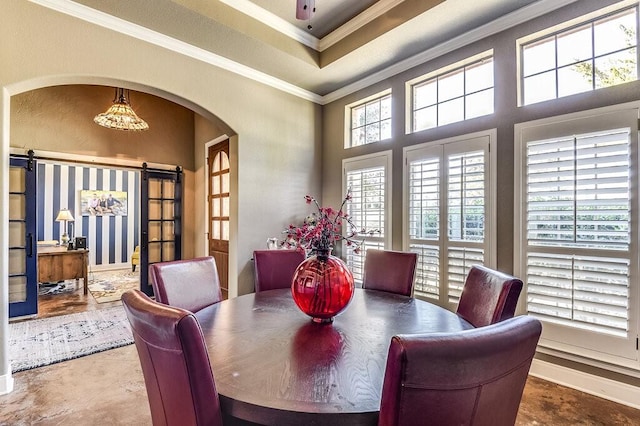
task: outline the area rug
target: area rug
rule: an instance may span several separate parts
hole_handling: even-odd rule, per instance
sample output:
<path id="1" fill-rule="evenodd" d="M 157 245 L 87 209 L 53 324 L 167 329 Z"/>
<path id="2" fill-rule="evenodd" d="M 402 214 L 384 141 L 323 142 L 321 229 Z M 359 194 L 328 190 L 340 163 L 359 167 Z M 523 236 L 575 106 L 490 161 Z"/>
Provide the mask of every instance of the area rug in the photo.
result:
<path id="1" fill-rule="evenodd" d="M 41 296 L 54 295 L 71 293 L 75 292 L 78 287 L 74 281 L 64 281 L 59 283 L 53 284 L 54 283 L 39 284 L 38 295 Z"/>
<path id="2" fill-rule="evenodd" d="M 17 372 L 60 362 L 127 345 L 133 343 L 132 333 L 123 306 L 119 306 L 41 319 L 27 320 L 9 324 L 9 352 L 12 372 Z"/>
<path id="3" fill-rule="evenodd" d="M 94 272 L 90 275 L 88 288 L 92 295 L 98 303 L 105 303 L 120 300 L 123 293 L 131 289 L 139 289 L 140 285 L 140 279 L 139 272 L 134 272 L 128 270 L 117 270 Z"/>

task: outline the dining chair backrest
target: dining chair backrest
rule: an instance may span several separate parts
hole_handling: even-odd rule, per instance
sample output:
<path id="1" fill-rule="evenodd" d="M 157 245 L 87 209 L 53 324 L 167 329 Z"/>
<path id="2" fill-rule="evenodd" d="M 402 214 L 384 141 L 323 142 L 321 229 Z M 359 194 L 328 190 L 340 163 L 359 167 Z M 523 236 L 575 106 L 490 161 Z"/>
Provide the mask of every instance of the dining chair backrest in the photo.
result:
<path id="1" fill-rule="evenodd" d="M 412 293 L 417 261 L 417 254 L 411 252 L 391 251 L 383 250 L 367 249 L 365 255 L 363 283 L 363 288 L 367 289 L 384 291 L 404 295 L 410 297 Z"/>
<path id="2" fill-rule="evenodd" d="M 255 278 L 255 291 L 257 292 L 274 289 L 291 287 L 293 276 L 297 267 L 305 260 L 305 256 L 304 252 L 297 250 L 257 250 L 253 252 Z"/>
<path id="3" fill-rule="evenodd" d="M 156 300 L 161 303 L 195 312 L 222 300 L 222 294 L 215 259 L 209 256 L 191 259 L 154 263 L 149 266 L 150 277 Z"/>
<path id="4" fill-rule="evenodd" d="M 523 284 L 521 280 L 515 277 L 489 268 L 482 265 L 473 265 L 466 278 L 457 308 L 457 314 L 476 327 L 490 325 L 513 317 Z"/>
<path id="5" fill-rule="evenodd" d="M 459 332 L 393 336 L 389 350 L 382 391 L 379 426 L 398 426 L 422 424 L 445 425 L 514 425 L 526 380 L 541 332 L 541 323 L 532 317 L 522 316 L 489 326 Z"/>
<path id="6" fill-rule="evenodd" d="M 141 365 L 151 411 L 153 425 L 184 426 L 182 425 L 223 425 L 219 399 L 206 346 L 199 323 L 191 312 L 155 302 L 138 290 L 129 290 L 122 295 L 122 302 L 130 324 Z"/>

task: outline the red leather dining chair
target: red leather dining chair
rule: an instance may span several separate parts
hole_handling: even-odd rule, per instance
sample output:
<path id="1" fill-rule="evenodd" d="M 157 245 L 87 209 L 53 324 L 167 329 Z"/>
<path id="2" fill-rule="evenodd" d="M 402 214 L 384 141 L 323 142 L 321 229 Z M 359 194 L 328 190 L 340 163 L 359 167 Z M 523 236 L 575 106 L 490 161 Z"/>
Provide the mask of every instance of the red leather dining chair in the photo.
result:
<path id="1" fill-rule="evenodd" d="M 149 266 L 150 277 L 156 300 L 161 303 L 195 312 L 213 304 L 220 302 L 222 298 L 220 283 L 214 257 L 201 257 L 199 258 L 155 263 Z"/>
<path id="2" fill-rule="evenodd" d="M 193 314 L 183 309 L 172 307 L 155 302 L 138 290 L 131 290 L 123 293 L 122 300 L 132 330 L 135 343 L 141 364 L 151 411 L 153 425 L 181 426 L 188 425 L 223 425 L 219 399 L 206 346 L 199 323 Z"/>
<path id="3" fill-rule="evenodd" d="M 532 317 L 520 316 L 489 326 L 452 333 L 436 333 L 393 336 L 389 350 L 382 391 L 379 426 L 397 426 L 426 424 L 441 425 L 514 425 L 526 380 L 541 332 L 541 323 Z"/>
<path id="4" fill-rule="evenodd" d="M 399 294 L 407 296 L 411 296 L 413 287 L 417 261 L 417 254 L 409 252 L 391 251 L 367 249 L 365 256 L 363 283 L 363 289 L 379 290 Z"/>
<path id="5" fill-rule="evenodd" d="M 298 265 L 305 260 L 305 256 L 304 252 L 296 250 L 257 250 L 253 252 L 255 279 L 255 291 L 257 292 L 280 288 L 291 288 L 293 276 Z"/>
<path id="6" fill-rule="evenodd" d="M 473 265 L 467 275 L 457 309 L 457 314 L 476 327 L 480 327 L 496 323 L 513 317 L 523 284 L 521 280 L 515 277 L 489 268 L 481 265 Z"/>

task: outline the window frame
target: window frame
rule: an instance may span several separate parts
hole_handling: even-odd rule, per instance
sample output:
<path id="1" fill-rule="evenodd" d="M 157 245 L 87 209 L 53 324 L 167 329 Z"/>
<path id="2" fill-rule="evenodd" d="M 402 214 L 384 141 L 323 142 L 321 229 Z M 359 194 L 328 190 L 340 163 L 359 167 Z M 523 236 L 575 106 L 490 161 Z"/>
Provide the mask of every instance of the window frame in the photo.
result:
<path id="1" fill-rule="evenodd" d="M 609 16 L 622 12 L 628 9 L 636 9 L 636 81 L 640 80 L 640 25 L 638 17 L 640 14 L 640 6 L 637 0 L 625 0 L 620 2 L 551 27 L 528 35 L 517 39 L 516 44 L 517 88 L 517 107 L 523 107 L 564 98 L 574 94 L 558 96 L 557 57 L 557 51 L 554 60 L 556 62 L 555 73 L 556 97 L 527 104 L 524 101 L 524 65 L 523 50 L 524 46 L 543 40 L 550 37 L 556 37 L 562 34 L 584 25 L 591 24 L 598 20 L 605 19 Z M 575 94 L 592 92 L 599 89 L 592 89 L 588 91 L 575 93 Z M 593 55 L 590 60 L 594 59 Z"/>
<path id="2" fill-rule="evenodd" d="M 528 140 L 543 140 L 558 137 L 560 131 L 574 135 L 587 134 L 605 130 L 626 127 L 630 129 L 631 138 L 630 147 L 630 204 L 631 220 L 629 256 L 628 335 L 624 338 L 585 329 L 580 327 L 560 324 L 540 318 L 545 323 L 539 345 L 540 352 L 585 363 L 610 370 L 627 372 L 631 369 L 640 372 L 640 355 L 636 347 L 640 325 L 640 280 L 639 237 L 640 233 L 639 212 L 639 188 L 640 160 L 638 150 L 638 120 L 640 108 L 640 102 L 633 102 L 515 124 L 514 175 L 514 273 L 523 279 L 524 284 L 518 307 L 518 313 L 527 314 L 528 287 L 527 282 L 527 221 L 525 217 L 527 209 L 526 198 L 526 145 Z M 579 248 L 580 253 L 584 252 L 583 256 L 588 256 L 588 249 Z M 539 246 L 535 246 L 536 251 L 541 251 Z"/>
<path id="3" fill-rule="evenodd" d="M 414 297 L 434 303 L 455 311 L 456 303 L 448 301 L 449 295 L 447 281 L 448 262 L 447 249 L 463 246 L 464 240 L 453 240 L 449 243 L 447 228 L 447 181 L 448 171 L 445 175 L 447 152 L 470 152 L 484 149 L 486 153 L 485 163 L 485 234 L 483 244 L 485 248 L 484 259 L 484 265 L 496 268 L 497 258 L 497 155 L 495 147 L 497 139 L 497 129 L 494 129 L 467 134 L 403 148 L 403 219 L 402 223 L 403 235 L 403 250 L 410 251 L 410 246 L 413 240 L 410 236 L 410 208 L 409 190 L 410 180 L 410 158 L 439 150 L 442 172 L 439 184 L 441 191 L 439 195 L 440 203 L 440 233 L 437 242 L 440 251 L 439 292 L 438 298 L 430 298 L 414 293 Z M 459 149 L 459 147 L 468 147 L 472 149 Z"/>
<path id="4" fill-rule="evenodd" d="M 348 149 L 372 144 L 393 139 L 393 102 L 392 89 L 388 88 L 380 92 L 378 92 L 365 98 L 349 104 L 345 106 L 344 133 L 344 149 Z M 377 100 L 379 101 L 386 97 L 390 97 L 391 106 L 390 117 L 389 117 L 391 129 L 391 135 L 389 138 L 381 139 L 373 142 L 357 145 L 353 145 L 352 133 L 353 111 L 354 109 Z M 382 119 L 376 122 L 381 123 Z M 364 125 L 365 127 L 372 122 Z"/>
<path id="5" fill-rule="evenodd" d="M 449 65 L 438 69 L 405 82 L 405 133 L 410 134 L 429 130 L 451 124 L 461 123 L 468 120 L 493 114 L 495 114 L 495 73 L 494 50 L 490 49 Z M 494 103 L 492 113 L 470 118 L 466 118 L 466 111 L 462 111 L 465 117 L 461 120 L 432 127 L 418 130 L 414 130 L 414 88 L 429 81 L 465 68 L 475 64 L 486 60 L 491 59 L 494 65 L 493 79 L 493 83 L 490 88 L 493 92 Z M 461 98 L 465 99 L 470 94 L 464 93 Z M 435 107 L 444 102 L 436 102 Z"/>

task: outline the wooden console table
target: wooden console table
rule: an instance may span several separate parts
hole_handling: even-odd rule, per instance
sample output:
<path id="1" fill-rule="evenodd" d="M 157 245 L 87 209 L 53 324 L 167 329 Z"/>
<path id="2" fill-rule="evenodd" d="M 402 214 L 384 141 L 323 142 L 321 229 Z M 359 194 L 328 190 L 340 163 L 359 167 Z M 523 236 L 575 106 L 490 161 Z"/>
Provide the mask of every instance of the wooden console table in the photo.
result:
<path id="1" fill-rule="evenodd" d="M 70 279 L 75 279 L 77 284 L 78 279 L 82 278 L 84 282 L 84 294 L 88 294 L 88 256 L 89 250 L 67 250 L 66 247 L 38 247 L 38 282 L 55 282 Z"/>

